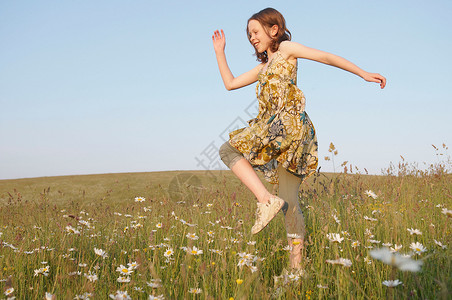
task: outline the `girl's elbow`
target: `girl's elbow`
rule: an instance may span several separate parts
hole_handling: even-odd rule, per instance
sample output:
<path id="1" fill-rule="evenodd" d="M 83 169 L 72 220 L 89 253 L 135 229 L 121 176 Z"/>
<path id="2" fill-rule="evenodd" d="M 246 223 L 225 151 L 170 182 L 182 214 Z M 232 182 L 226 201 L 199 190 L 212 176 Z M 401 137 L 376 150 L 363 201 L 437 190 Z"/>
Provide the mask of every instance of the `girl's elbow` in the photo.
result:
<path id="1" fill-rule="evenodd" d="M 230 91 L 235 89 L 237 87 L 234 87 L 232 82 L 227 82 L 229 83 L 225 83 L 225 86 L 226 90 Z"/>

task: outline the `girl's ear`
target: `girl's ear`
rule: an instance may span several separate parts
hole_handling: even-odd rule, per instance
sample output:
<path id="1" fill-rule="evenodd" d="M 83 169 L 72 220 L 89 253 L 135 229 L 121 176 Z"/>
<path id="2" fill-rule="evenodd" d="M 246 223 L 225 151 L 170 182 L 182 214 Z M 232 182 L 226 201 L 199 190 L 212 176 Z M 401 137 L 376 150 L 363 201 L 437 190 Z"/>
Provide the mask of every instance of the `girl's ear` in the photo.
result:
<path id="1" fill-rule="evenodd" d="M 277 34 L 279 29 L 278 24 L 277 26 L 276 24 L 272 26 L 270 31 L 271 33 L 271 37 L 275 37 Z"/>

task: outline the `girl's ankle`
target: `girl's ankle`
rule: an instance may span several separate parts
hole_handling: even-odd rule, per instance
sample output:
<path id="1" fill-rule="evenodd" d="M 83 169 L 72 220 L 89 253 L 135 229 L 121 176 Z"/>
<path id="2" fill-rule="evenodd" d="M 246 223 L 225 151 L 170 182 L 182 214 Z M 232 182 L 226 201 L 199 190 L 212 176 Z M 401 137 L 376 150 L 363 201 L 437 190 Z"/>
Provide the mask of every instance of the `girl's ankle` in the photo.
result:
<path id="1" fill-rule="evenodd" d="M 266 193 L 261 196 L 261 197 L 257 199 L 258 201 L 259 202 L 264 204 L 269 202 L 270 198 L 273 195 L 267 191 L 266 192 Z"/>

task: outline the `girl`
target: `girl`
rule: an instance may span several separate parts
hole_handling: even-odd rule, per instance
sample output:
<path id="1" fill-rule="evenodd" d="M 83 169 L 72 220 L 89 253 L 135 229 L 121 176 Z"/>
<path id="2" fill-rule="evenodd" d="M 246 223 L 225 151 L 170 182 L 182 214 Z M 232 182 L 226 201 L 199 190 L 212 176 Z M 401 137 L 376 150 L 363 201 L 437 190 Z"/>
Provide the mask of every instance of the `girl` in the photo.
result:
<path id="1" fill-rule="evenodd" d="M 298 201 L 298 192 L 300 184 L 316 170 L 318 162 L 317 153 L 317 139 L 313 125 L 305 110 L 305 98 L 301 90 L 296 86 L 297 68 L 297 59 L 301 57 L 337 67 L 355 74 L 367 81 L 380 83 L 381 88 L 385 87 L 386 79 L 379 74 L 366 72 L 347 60 L 333 54 L 313 49 L 291 41 L 291 33 L 286 27 L 284 17 L 275 9 L 267 8 L 251 16 L 247 24 L 247 34 L 260 64 L 238 77 L 234 77 L 228 66 L 225 55 L 225 36 L 223 30 L 214 32 L 212 39 L 221 76 L 227 90 L 239 89 L 257 81 L 256 91 L 259 104 L 259 112 L 256 118 L 249 121 L 249 127 L 230 132 L 230 140 L 220 147 L 220 156 L 223 161 L 257 198 L 256 221 L 251 231 L 254 235 L 262 230 L 282 208 L 284 213 L 288 241 L 291 249 L 290 258 L 290 268 L 300 269 L 305 228 L 304 219 Z M 278 196 L 272 195 L 261 182 L 254 169 L 263 171 L 265 179 L 271 183 L 279 185 Z"/>

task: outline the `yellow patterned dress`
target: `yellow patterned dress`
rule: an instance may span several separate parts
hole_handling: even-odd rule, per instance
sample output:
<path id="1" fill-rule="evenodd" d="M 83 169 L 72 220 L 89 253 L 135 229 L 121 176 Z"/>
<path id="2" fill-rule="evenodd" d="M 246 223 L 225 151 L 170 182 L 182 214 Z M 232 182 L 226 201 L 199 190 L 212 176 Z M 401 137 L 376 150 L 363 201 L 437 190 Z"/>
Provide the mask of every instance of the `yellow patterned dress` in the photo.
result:
<path id="1" fill-rule="evenodd" d="M 240 151 L 255 169 L 262 171 L 266 180 L 274 184 L 278 183 L 277 168 L 279 163 L 289 172 L 299 177 L 303 180 L 314 173 L 318 164 L 318 145 L 314 127 L 305 110 L 305 98 L 303 92 L 296 86 L 297 66 L 287 61 L 278 50 L 265 71 L 261 70 L 258 75 L 258 82 L 256 88 L 256 92 L 259 103 L 259 112 L 256 118 L 248 121 L 249 127 L 236 130 L 230 133 L 229 143 Z"/>

